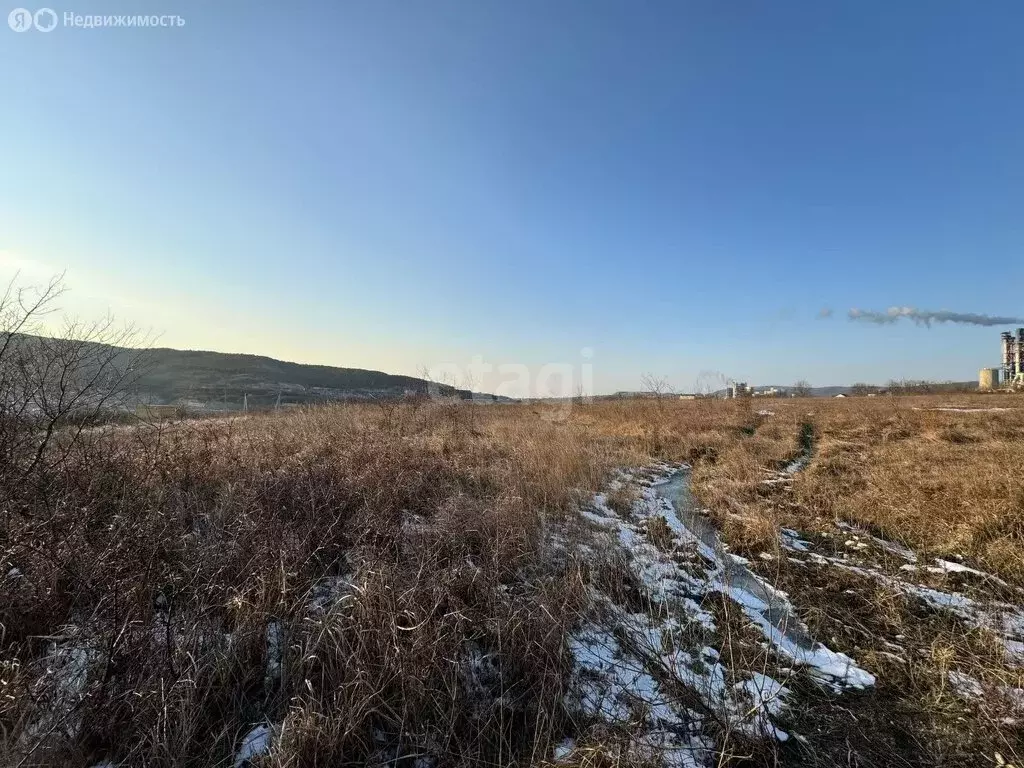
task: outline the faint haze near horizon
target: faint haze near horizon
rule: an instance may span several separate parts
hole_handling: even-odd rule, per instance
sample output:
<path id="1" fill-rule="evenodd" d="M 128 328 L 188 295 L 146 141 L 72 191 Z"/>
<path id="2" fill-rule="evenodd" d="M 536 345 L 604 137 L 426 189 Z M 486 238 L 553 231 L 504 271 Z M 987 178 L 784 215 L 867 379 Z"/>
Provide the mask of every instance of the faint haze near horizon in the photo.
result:
<path id="1" fill-rule="evenodd" d="M 9 73 L 0 135 L 6 155 L 0 181 L 0 277 L 38 278 L 67 270 L 67 310 L 91 315 L 110 310 L 155 332 L 162 346 L 263 354 L 282 359 L 411 374 L 440 362 L 573 363 L 590 347 L 596 391 L 638 390 L 642 373 L 651 371 L 687 391 L 707 369 L 754 383 L 840 384 L 900 377 L 967 380 L 998 359 L 998 327 L 850 323 L 844 314 L 853 307 L 949 307 L 966 314 L 1021 317 L 1024 176 L 1022 6 L 952 2 L 929 10 L 878 3 L 785 3 L 745 8 L 721 3 L 540 3 L 295 3 L 284 13 L 237 2 L 181 2 L 166 10 L 187 19 L 182 29 L 0 31 L 0 62 Z M 135 5 L 98 0 L 75 12 L 126 13 Z"/>

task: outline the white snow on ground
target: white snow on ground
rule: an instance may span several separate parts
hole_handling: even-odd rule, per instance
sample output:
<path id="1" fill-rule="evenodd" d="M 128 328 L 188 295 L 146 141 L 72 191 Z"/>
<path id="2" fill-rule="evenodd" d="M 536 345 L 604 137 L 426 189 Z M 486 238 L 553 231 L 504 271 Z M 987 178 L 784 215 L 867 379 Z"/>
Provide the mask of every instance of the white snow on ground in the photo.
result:
<path id="1" fill-rule="evenodd" d="M 748 610 L 747 615 L 762 631 L 768 641 L 777 652 L 789 658 L 798 665 L 806 667 L 810 675 L 821 684 L 837 693 L 841 692 L 844 688 L 863 689 L 873 686 L 876 681 L 875 676 L 857 665 L 854 660 L 844 654 L 833 651 L 826 646 L 815 641 L 811 647 L 805 647 L 780 630 L 755 610 Z M 801 631 L 806 632 L 806 627 L 800 626 Z"/>
<path id="2" fill-rule="evenodd" d="M 795 475 L 806 467 L 810 460 L 810 453 L 805 451 L 785 465 L 781 470 L 773 471 L 769 472 L 767 478 L 761 481 L 764 485 L 786 484 L 793 481 Z"/>
<path id="3" fill-rule="evenodd" d="M 801 456 L 787 464 L 782 470 L 783 474 L 792 475 L 806 467 L 809 460 L 809 456 Z"/>
<path id="4" fill-rule="evenodd" d="M 783 712 L 787 697 L 790 693 L 788 689 L 773 678 L 758 672 L 752 672 L 751 678 L 735 685 L 742 689 L 749 698 L 753 707 L 770 715 L 777 715 Z"/>
<path id="5" fill-rule="evenodd" d="M 1008 639 L 1005 641 L 1006 649 L 1006 656 L 1008 661 L 1024 666 L 1024 642 L 1018 640 Z"/>
<path id="6" fill-rule="evenodd" d="M 634 516 L 642 517 L 663 516 L 673 531 L 680 532 L 683 541 L 698 539 L 700 552 L 710 563 L 701 580 L 703 594 L 719 592 L 728 596 L 741 607 L 751 623 L 760 630 L 772 647 L 799 665 L 809 667 L 816 679 L 834 689 L 869 687 L 875 683 L 874 676 L 857 666 L 853 660 L 810 639 L 807 634 L 807 627 L 799 621 L 786 595 L 765 582 L 730 556 L 710 524 L 706 524 L 703 536 L 695 536 L 680 519 L 672 503 L 657 495 L 656 487 L 645 490 L 643 502 L 634 507 Z M 787 617 L 782 621 L 773 621 L 765 616 L 770 613 Z"/>
<path id="7" fill-rule="evenodd" d="M 964 697 L 979 697 L 983 695 L 984 690 L 980 682 L 975 678 L 969 675 L 955 670 L 950 670 L 947 675 L 948 680 L 952 689 L 960 695 Z"/>
<path id="8" fill-rule="evenodd" d="M 555 761 L 562 761 L 569 757 L 575 749 L 576 745 L 575 740 L 571 738 L 565 738 L 560 744 L 555 747 L 554 756 Z"/>
<path id="9" fill-rule="evenodd" d="M 615 536 L 622 550 L 630 556 L 631 566 L 642 584 L 650 591 L 651 595 L 661 599 L 672 597 L 686 599 L 699 590 L 699 583 L 677 564 L 648 541 L 640 527 L 622 519 L 608 507 L 602 494 L 597 494 L 593 505 L 600 513 L 587 510 L 581 512 L 583 517 Z"/>
<path id="10" fill-rule="evenodd" d="M 436 753 L 440 751 L 439 744 L 433 743 L 433 739 L 412 733 L 407 730 L 391 731 L 380 728 L 374 728 L 372 734 L 374 750 L 365 764 L 366 768 L 394 768 L 399 765 L 404 765 L 411 761 L 412 768 L 436 768 L 439 762 Z"/>
<path id="11" fill-rule="evenodd" d="M 935 566 L 929 566 L 926 570 L 939 573 L 960 573 L 973 575 L 1000 585 L 1009 588 L 1009 584 L 1004 580 L 992 574 L 966 566 L 960 563 L 945 560 L 936 557 Z"/>
<path id="12" fill-rule="evenodd" d="M 90 668 L 101 660 L 102 653 L 95 639 L 87 636 L 78 626 L 65 625 L 58 636 L 51 639 L 47 655 L 40 661 L 44 666 L 43 673 L 34 685 L 34 696 L 40 709 L 35 720 L 29 724 L 23 733 L 23 738 L 32 741 L 57 733 L 72 739 L 77 735 L 81 726 L 81 716 L 78 709 L 86 694 Z"/>
<path id="13" fill-rule="evenodd" d="M 802 539 L 797 531 L 786 528 L 780 528 L 780 539 L 783 547 L 792 551 L 801 552 L 807 551 L 811 546 L 810 542 Z"/>
<path id="14" fill-rule="evenodd" d="M 474 642 L 466 642 L 464 649 L 464 655 L 459 666 L 460 674 L 470 702 L 477 716 L 484 717 L 497 705 L 510 705 L 508 699 L 502 696 L 501 673 L 499 657 L 496 652 L 486 650 Z"/>
<path id="15" fill-rule="evenodd" d="M 989 685 L 987 692 L 985 687 L 976 677 L 951 669 L 947 674 L 947 679 L 951 690 L 963 699 L 978 699 L 985 698 L 989 692 L 993 693 L 997 699 L 1005 703 L 1014 711 L 1024 712 L 1024 689 L 1005 685 Z"/>
<path id="16" fill-rule="evenodd" d="M 789 736 L 775 722 L 785 716 L 789 691 L 781 681 L 766 674 L 726 668 L 716 649 L 704 645 L 716 627 L 714 615 L 700 606 L 704 599 L 717 593 L 731 600 L 766 641 L 765 648 L 835 693 L 872 686 L 876 678 L 849 657 L 813 640 L 787 597 L 748 569 L 749 561 L 731 554 L 708 519 L 690 505 L 677 467 L 662 466 L 658 475 L 623 475 L 623 481 L 640 487 L 640 495 L 628 512 L 619 515 L 600 493 L 580 516 L 590 525 L 590 538 L 576 547 L 591 560 L 606 552 L 619 552 L 649 600 L 649 609 L 638 614 L 615 604 L 608 595 L 593 592 L 589 620 L 573 637 L 570 648 L 577 662 L 566 704 L 577 715 L 626 729 L 631 755 L 656 754 L 665 766 L 704 766 L 712 757 L 715 746 L 707 726 L 710 721 L 755 739 L 784 740 Z M 934 565 L 918 565 L 919 555 L 904 545 L 884 539 L 847 523 L 838 524 L 847 534 L 847 552 L 838 557 L 814 552 L 814 542 L 793 529 L 780 530 L 781 547 L 794 553 L 786 558 L 797 565 L 836 567 L 884 582 L 938 610 L 950 611 L 971 626 L 985 628 L 1003 639 L 1009 661 L 1024 665 L 1024 608 L 997 601 L 980 601 L 959 592 L 945 591 L 906 580 L 913 573 L 953 574 L 1008 588 L 1000 578 L 950 560 L 936 559 Z M 950 689 L 962 696 L 979 696 L 984 686 L 969 675 L 949 672 Z M 1024 702 L 1024 690 L 998 685 L 991 690 L 1010 701 Z M 869 562 L 873 555 L 892 554 L 905 562 L 899 569 L 890 561 Z M 774 477 L 783 483 L 798 467 L 792 465 Z M 568 551 L 567 540 L 559 539 L 558 549 Z M 563 760 L 575 745 L 557 752 Z M 679 510 L 668 498 L 680 500 Z"/>
<path id="17" fill-rule="evenodd" d="M 978 408 L 950 407 L 918 408 L 916 406 L 913 410 L 925 410 L 945 412 L 968 413 L 991 412 L 998 412 L 1011 410 L 1013 409 L 1000 407 Z"/>
<path id="18" fill-rule="evenodd" d="M 609 596 L 592 589 L 589 619 L 573 636 L 569 648 L 577 663 L 566 702 L 568 709 L 581 717 L 625 728 L 633 755 L 657 754 L 666 766 L 703 766 L 714 757 L 714 742 L 705 732 L 709 721 L 753 739 L 786 740 L 789 735 L 774 723 L 784 713 L 789 692 L 783 683 L 763 672 L 726 668 L 717 650 L 702 643 L 716 628 L 714 615 L 700 606 L 702 600 L 719 592 L 734 602 L 775 653 L 832 691 L 873 686 L 875 678 L 851 659 L 812 640 L 785 595 L 751 573 L 747 560 L 730 555 L 708 519 L 690 509 L 682 516 L 667 496 L 680 492 L 680 468 L 664 466 L 656 477 L 623 476 L 641 489 L 629 513 L 620 516 L 600 493 L 580 516 L 591 525 L 588 552 L 619 553 L 642 588 L 650 607 L 642 613 L 631 612 L 614 602 Z M 795 549 L 811 545 L 793 531 L 789 541 Z"/>
<path id="19" fill-rule="evenodd" d="M 1002 690 L 1003 695 L 1009 699 L 1016 709 L 1017 709 L 1024 713 L 1024 688 L 1012 688 L 1004 687 Z"/>
<path id="20" fill-rule="evenodd" d="M 784 535 L 783 546 L 790 550 L 804 552 L 808 559 L 790 558 L 792 562 L 840 568 L 864 577 L 874 579 L 921 601 L 935 610 L 943 610 L 952 613 L 969 626 L 991 631 L 1004 643 L 1007 660 L 1011 663 L 1024 666 L 1024 607 L 996 600 L 980 601 L 958 592 L 950 592 L 906 581 L 901 574 L 912 574 L 922 570 L 942 574 L 955 573 L 975 576 L 982 580 L 1008 587 L 1007 583 L 994 575 L 950 561 L 936 559 L 937 566 L 920 567 L 907 563 L 898 568 L 899 575 L 892 575 L 884 571 L 879 565 L 871 563 L 853 563 L 842 557 L 827 556 L 791 545 Z M 897 554 L 913 563 L 918 562 L 917 554 L 901 545 L 874 536 L 844 523 L 839 523 L 844 530 L 858 530 L 858 535 L 868 538 L 882 550 Z"/>
<path id="21" fill-rule="evenodd" d="M 858 537 L 868 539 L 878 547 L 891 554 L 897 555 L 911 563 L 916 563 L 918 558 L 916 553 L 912 550 L 900 544 L 875 536 L 862 528 L 842 521 L 835 523 L 840 529 L 854 534 Z"/>
<path id="22" fill-rule="evenodd" d="M 665 699 L 659 695 L 657 685 L 640 660 L 624 653 L 612 631 L 595 625 L 582 627 L 570 640 L 570 650 L 579 665 L 580 674 L 574 684 L 574 698 L 583 714 L 611 722 L 628 722 L 634 709 L 646 705 L 649 710 L 649 718 L 657 724 L 676 723 L 678 718 Z"/>
<path id="23" fill-rule="evenodd" d="M 915 596 L 934 608 L 948 610 L 969 625 L 989 630 L 1001 638 L 1005 645 L 1008 658 L 1015 658 L 1018 663 L 1024 664 L 1024 655 L 1019 654 L 1024 638 L 1024 608 L 997 601 L 983 603 L 956 592 L 946 592 L 922 585 L 908 584 L 904 582 L 899 585 L 907 593 Z"/>
<path id="24" fill-rule="evenodd" d="M 787 692 L 783 685 L 763 675 L 730 687 L 726 682 L 726 671 L 714 649 L 685 650 L 683 625 L 673 617 L 661 619 L 647 614 L 630 614 L 599 593 L 593 593 L 594 618 L 575 633 L 570 642 L 570 650 L 577 663 L 566 700 L 567 708 L 578 716 L 623 728 L 628 734 L 628 752 L 640 760 L 656 759 L 667 766 L 685 768 L 709 765 L 715 753 L 715 742 L 705 732 L 708 719 L 727 724 L 753 738 L 772 737 L 784 740 L 788 734 L 774 727 L 769 716 L 781 712 L 780 702 Z"/>
<path id="25" fill-rule="evenodd" d="M 235 756 L 234 768 L 247 768 L 251 761 L 270 752 L 273 731 L 270 726 L 264 724 L 255 727 L 244 737 Z"/>

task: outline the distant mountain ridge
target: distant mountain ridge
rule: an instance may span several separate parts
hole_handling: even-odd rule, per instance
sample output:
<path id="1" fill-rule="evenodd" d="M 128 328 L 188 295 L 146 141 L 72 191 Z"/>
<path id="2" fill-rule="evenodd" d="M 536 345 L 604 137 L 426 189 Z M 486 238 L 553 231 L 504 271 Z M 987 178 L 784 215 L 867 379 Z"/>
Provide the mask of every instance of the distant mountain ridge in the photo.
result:
<path id="1" fill-rule="evenodd" d="M 146 350 L 143 371 L 135 382 L 138 400 L 156 403 L 181 403 L 233 409 L 246 400 L 250 408 L 276 404 L 279 398 L 282 404 L 310 403 L 331 400 L 360 400 L 401 396 L 412 393 L 427 393 L 430 387 L 466 398 L 475 395 L 471 391 L 432 383 L 423 378 L 387 373 L 375 370 L 295 363 L 258 355 L 163 348 Z"/>

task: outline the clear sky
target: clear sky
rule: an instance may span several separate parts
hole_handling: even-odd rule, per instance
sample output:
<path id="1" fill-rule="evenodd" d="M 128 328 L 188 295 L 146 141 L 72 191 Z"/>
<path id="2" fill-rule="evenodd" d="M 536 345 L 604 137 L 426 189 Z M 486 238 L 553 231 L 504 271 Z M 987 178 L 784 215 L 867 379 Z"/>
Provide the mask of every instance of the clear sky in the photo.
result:
<path id="1" fill-rule="evenodd" d="M 981 366 L 998 364 L 1000 327 L 875 325 L 847 320 L 849 308 L 883 310 L 892 305 L 1005 315 L 1024 315 L 1024 5 L 1017 0 L 978 2 L 812 2 L 532 0 L 253 2 L 80 2 L 52 8 L 62 14 L 178 14 L 184 27 L 0 31 L 4 85 L 0 113 L 0 271 L 32 278 L 67 269 L 69 311 L 90 315 L 106 309 L 156 331 L 163 346 L 251 352 L 292 360 L 411 373 L 443 363 L 591 364 L 596 391 L 639 388 L 642 373 L 660 374 L 685 391 L 706 371 L 764 384 L 838 384 L 897 377 L 972 380 Z"/>

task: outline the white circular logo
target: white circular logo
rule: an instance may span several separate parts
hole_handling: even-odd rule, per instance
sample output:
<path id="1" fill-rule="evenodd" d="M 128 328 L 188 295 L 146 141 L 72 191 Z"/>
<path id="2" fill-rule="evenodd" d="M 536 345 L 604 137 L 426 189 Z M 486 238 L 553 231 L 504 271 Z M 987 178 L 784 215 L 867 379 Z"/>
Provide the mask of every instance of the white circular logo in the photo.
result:
<path id="1" fill-rule="evenodd" d="M 42 32 L 48 32 L 53 30 L 57 25 L 57 17 L 56 12 L 49 8 L 40 8 L 33 16 L 35 27 Z"/>
<path id="2" fill-rule="evenodd" d="M 27 31 L 33 27 L 33 16 L 32 12 L 24 8 L 16 8 L 8 14 L 8 23 L 11 29 L 17 32 L 22 32 Z"/>

